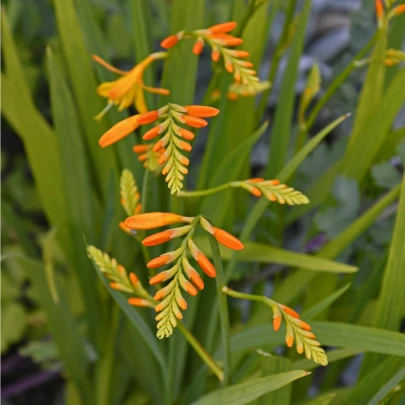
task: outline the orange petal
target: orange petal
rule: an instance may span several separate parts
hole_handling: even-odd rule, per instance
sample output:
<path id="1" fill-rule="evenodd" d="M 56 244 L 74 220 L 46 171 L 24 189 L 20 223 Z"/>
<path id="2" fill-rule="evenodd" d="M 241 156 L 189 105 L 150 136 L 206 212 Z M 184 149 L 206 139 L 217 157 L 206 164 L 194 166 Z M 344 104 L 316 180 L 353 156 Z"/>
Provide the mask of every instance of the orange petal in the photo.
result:
<path id="1" fill-rule="evenodd" d="M 219 24 L 209 27 L 208 30 L 209 30 L 211 34 L 216 34 L 225 33 L 233 30 L 236 28 L 237 24 L 236 22 L 227 22 Z"/>
<path id="2" fill-rule="evenodd" d="M 182 128 L 180 128 L 179 131 L 180 134 L 184 139 L 191 140 L 194 138 L 194 134 L 190 131 L 186 129 Z"/>
<path id="3" fill-rule="evenodd" d="M 212 117 L 218 115 L 219 111 L 218 109 L 211 107 L 207 106 L 191 105 L 189 106 L 185 106 L 187 113 L 190 115 L 198 117 Z"/>
<path id="4" fill-rule="evenodd" d="M 278 331 L 281 325 L 282 319 L 281 315 L 277 315 L 277 316 L 273 318 L 273 327 L 275 331 Z"/>
<path id="5" fill-rule="evenodd" d="M 209 277 L 214 278 L 216 275 L 216 270 L 213 265 L 208 259 L 205 255 L 200 252 L 199 252 L 197 256 L 197 262 L 201 268 Z"/>
<path id="6" fill-rule="evenodd" d="M 226 70 L 230 73 L 234 72 L 233 71 L 233 64 L 230 62 L 226 62 L 225 67 Z"/>
<path id="7" fill-rule="evenodd" d="M 181 117 L 184 122 L 185 123 L 191 127 L 200 128 L 204 127 L 209 124 L 208 123 L 207 121 L 200 118 L 189 115 L 182 115 Z"/>
<path id="8" fill-rule="evenodd" d="M 156 110 L 155 110 L 145 113 L 139 115 L 138 122 L 139 125 L 148 124 L 158 119 L 158 111 Z"/>
<path id="9" fill-rule="evenodd" d="M 161 244 L 167 242 L 171 239 L 172 231 L 169 230 L 165 230 L 165 231 L 154 234 L 149 236 L 144 239 L 143 238 L 142 244 L 146 246 L 153 246 Z"/>
<path id="10" fill-rule="evenodd" d="M 137 215 L 130 217 L 125 220 L 125 225 L 132 229 L 143 230 L 152 229 L 163 226 L 168 225 L 179 222 L 191 222 L 194 218 L 186 217 L 177 214 L 161 212 L 151 212 Z"/>
<path id="11" fill-rule="evenodd" d="M 221 229 L 214 227 L 213 228 L 214 232 L 214 236 L 217 240 L 221 244 L 234 250 L 242 250 L 244 247 L 243 243 L 240 241 L 235 237 L 229 233 Z"/>
<path id="12" fill-rule="evenodd" d="M 103 135 L 99 140 L 99 145 L 103 148 L 112 144 L 120 140 L 128 135 L 136 129 L 139 125 L 138 119 L 139 115 L 134 115 L 118 123 L 111 128 L 105 133 Z"/>
<path id="13" fill-rule="evenodd" d="M 247 181 L 251 183 L 263 182 L 265 181 L 264 178 L 253 178 L 248 180 Z"/>
<path id="14" fill-rule="evenodd" d="M 176 35 L 171 35 L 167 37 L 162 41 L 161 42 L 161 47 L 165 49 L 168 49 L 176 45 L 179 40 L 179 37 Z"/>
<path id="15" fill-rule="evenodd" d="M 150 140 L 154 138 L 158 135 L 159 135 L 161 129 L 160 125 L 158 125 L 153 128 L 149 130 L 143 135 L 143 139 L 146 140 Z"/>
<path id="16" fill-rule="evenodd" d="M 187 308 L 187 303 L 183 297 L 177 297 L 177 302 L 179 305 L 181 309 L 186 310 Z"/>
<path id="17" fill-rule="evenodd" d="M 150 268 L 158 268 L 164 265 L 170 260 L 170 256 L 166 254 L 164 254 L 162 255 L 157 257 L 151 260 L 147 263 L 147 267 Z"/>
<path id="18" fill-rule="evenodd" d="M 242 50 L 232 50 L 230 54 L 235 57 L 240 58 L 245 58 L 249 57 L 249 52 Z"/>
<path id="19" fill-rule="evenodd" d="M 128 303 L 131 305 L 141 307 L 153 307 L 153 304 L 147 300 L 145 299 L 133 297 L 128 299 Z"/>
<path id="20" fill-rule="evenodd" d="M 144 153 L 148 151 L 150 147 L 149 145 L 145 145 L 144 143 L 143 145 L 139 144 L 141 145 L 136 145 L 133 147 L 133 151 L 138 154 Z"/>
<path id="21" fill-rule="evenodd" d="M 164 271 L 156 275 L 149 280 L 149 284 L 152 285 L 158 284 L 170 278 L 171 274 L 171 272 L 169 271 Z"/>

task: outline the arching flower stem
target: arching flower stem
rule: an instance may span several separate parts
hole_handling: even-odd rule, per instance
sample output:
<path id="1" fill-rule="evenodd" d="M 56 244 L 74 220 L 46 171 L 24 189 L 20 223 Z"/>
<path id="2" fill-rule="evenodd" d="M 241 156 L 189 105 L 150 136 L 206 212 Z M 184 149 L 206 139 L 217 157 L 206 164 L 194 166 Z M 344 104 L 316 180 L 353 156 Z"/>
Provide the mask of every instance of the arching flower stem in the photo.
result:
<path id="1" fill-rule="evenodd" d="M 224 381 L 224 372 L 221 368 L 195 337 L 191 332 L 182 322 L 178 322 L 178 328 L 183 335 L 193 348 L 200 357 L 217 377 L 220 381 Z"/>

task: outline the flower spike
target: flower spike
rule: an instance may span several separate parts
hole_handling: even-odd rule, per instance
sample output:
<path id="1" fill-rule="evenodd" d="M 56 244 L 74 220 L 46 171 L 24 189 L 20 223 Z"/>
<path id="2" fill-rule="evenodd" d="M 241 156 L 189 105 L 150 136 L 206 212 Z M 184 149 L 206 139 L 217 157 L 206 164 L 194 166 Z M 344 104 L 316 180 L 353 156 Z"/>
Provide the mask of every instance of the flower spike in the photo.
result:
<path id="1" fill-rule="evenodd" d="M 216 269 L 210 261 L 192 240 L 197 226 L 201 225 L 204 229 L 211 233 L 227 246 L 237 250 L 244 246 L 238 240 L 226 232 L 214 227 L 204 218 L 200 216 L 194 217 L 183 217 L 179 215 L 170 213 L 151 213 L 137 215 L 127 219 L 125 223 L 133 229 L 138 230 L 151 229 L 178 222 L 185 222 L 189 224 L 178 228 L 170 229 L 146 237 L 142 242 L 146 246 L 153 246 L 167 242 L 175 238 L 185 236 L 179 248 L 171 252 L 165 253 L 153 259 L 147 263 L 147 268 L 158 268 L 167 264 L 171 263 L 168 269 L 163 271 L 152 277 L 148 282 L 152 285 L 157 285 L 164 282 L 169 282 L 157 291 L 154 297 L 155 301 L 161 301 L 154 309 L 159 313 L 156 317 L 158 331 L 156 335 L 160 338 L 169 337 L 177 325 L 177 319 L 182 319 L 181 310 L 187 309 L 187 303 L 180 290 L 186 291 L 189 295 L 194 296 L 204 288 L 204 282 L 196 270 L 190 263 L 187 257 L 188 251 L 204 272 L 210 277 L 216 277 Z"/>
<path id="2" fill-rule="evenodd" d="M 119 70 L 113 67 L 96 55 L 93 55 L 93 59 L 109 70 L 122 76 L 115 81 L 102 83 L 97 89 L 99 95 L 108 99 L 108 104 L 107 109 L 103 110 L 95 119 L 100 120 L 108 109 L 113 105 L 118 105 L 118 110 L 120 111 L 133 105 L 135 106 L 139 113 L 144 113 L 148 111 L 145 100 L 144 94 L 144 90 L 157 94 L 168 95 L 169 91 L 165 89 L 153 88 L 144 85 L 143 79 L 143 75 L 148 66 L 156 60 L 167 58 L 167 52 L 158 52 L 150 55 L 142 61 L 131 70 L 127 72 Z"/>
<path id="3" fill-rule="evenodd" d="M 269 82 L 260 82 L 260 79 L 256 76 L 256 71 L 252 69 L 253 65 L 250 61 L 240 60 L 249 56 L 248 52 L 229 48 L 243 44 L 243 39 L 228 34 L 237 27 L 237 22 L 225 22 L 210 27 L 206 29 L 201 29 L 188 32 L 181 31 L 180 33 L 167 37 L 160 45 L 167 49 L 177 44 L 178 41 L 184 38 L 196 38 L 193 50 L 194 55 L 200 55 L 205 44 L 208 44 L 212 50 L 211 57 L 214 62 L 219 62 L 222 56 L 224 66 L 226 71 L 233 75 L 235 83 L 231 86 L 230 95 L 234 100 L 240 96 L 253 96 L 263 91 L 269 87 Z"/>
<path id="4" fill-rule="evenodd" d="M 128 299 L 128 303 L 135 306 L 154 308 L 154 303 L 152 298 L 143 287 L 137 276 L 133 273 L 127 274 L 126 270 L 122 265 L 118 264 L 116 260 L 112 258 L 107 254 L 98 249 L 93 246 L 87 246 L 87 254 L 97 267 L 110 281 L 110 287 L 116 290 L 136 295 Z"/>
<path id="5" fill-rule="evenodd" d="M 207 118 L 215 116 L 220 112 L 216 108 L 196 105 L 182 106 L 175 104 L 169 104 L 157 110 L 152 111 L 140 115 L 137 120 L 138 124 L 144 124 L 151 123 L 159 119 L 163 121 L 145 133 L 143 137 L 144 140 L 151 140 L 161 136 L 152 147 L 152 151 L 159 154 L 157 165 L 165 165 L 162 169 L 162 174 L 166 176 L 166 181 L 173 194 L 179 191 L 183 186 L 184 175 L 188 173 L 189 159 L 179 151 L 182 150 L 189 152 L 192 148 L 191 144 L 181 139 L 192 140 L 195 135 L 190 131 L 177 125 L 182 124 L 192 127 L 199 128 L 206 126 L 209 123 L 201 117 Z M 147 159 L 149 155 L 141 155 L 142 158 Z"/>

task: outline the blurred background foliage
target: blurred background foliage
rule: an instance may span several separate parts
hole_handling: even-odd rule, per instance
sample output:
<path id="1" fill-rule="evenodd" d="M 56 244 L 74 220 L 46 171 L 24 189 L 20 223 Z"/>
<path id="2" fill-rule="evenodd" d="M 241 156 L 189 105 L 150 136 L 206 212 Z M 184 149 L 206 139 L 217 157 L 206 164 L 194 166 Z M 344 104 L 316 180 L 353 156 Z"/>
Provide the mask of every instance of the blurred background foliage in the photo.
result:
<path id="1" fill-rule="evenodd" d="M 83 232 L 88 241 L 115 254 L 126 266 L 143 264 L 139 248 L 120 233 L 115 223 L 124 217 L 118 202 L 118 173 L 124 166 L 132 169 L 139 185 L 143 184 L 141 167 L 130 151 L 130 140 L 107 152 L 98 149 L 97 140 L 106 128 L 128 114 L 110 111 L 106 123 L 99 125 L 91 119 L 103 105 L 94 91 L 97 83 L 112 77 L 100 67 L 91 65 L 90 55 L 96 52 L 124 71 L 158 47 L 161 39 L 186 25 L 197 29 L 228 20 L 242 21 L 250 7 L 243 1 L 134 0 L 79 0 L 75 1 L 3 0 L 3 40 L 2 191 L 2 374 L 4 399 L 16 404 L 40 404 L 79 403 L 78 394 L 92 396 L 92 379 L 99 403 L 162 404 L 160 369 L 138 332 L 114 312 L 114 304 L 102 287 L 85 254 Z M 291 185 L 305 192 L 317 192 L 317 184 L 323 185 L 325 196 L 308 208 L 287 211 L 276 208 L 266 210 L 252 236 L 255 242 L 351 264 L 359 268 L 355 274 L 339 275 L 306 271 L 273 259 L 273 250 L 261 264 L 253 259 L 238 264 L 232 278 L 233 285 L 245 291 L 271 294 L 281 302 L 307 310 L 323 303 L 314 318 L 334 331 L 332 321 L 403 331 L 404 294 L 378 300 L 391 294 L 382 290 L 397 213 L 399 189 L 405 163 L 405 107 L 394 112 L 377 150 L 358 177 L 350 167 L 333 176 L 330 183 L 323 176 L 347 155 L 348 145 L 368 66 L 355 68 L 316 117 L 310 136 L 347 111 L 354 115 L 331 133 L 298 168 Z M 255 145 L 240 174 L 246 178 L 272 171 L 272 141 L 282 129 L 295 137 L 298 131 L 297 108 L 309 71 L 316 61 L 322 76 L 321 90 L 315 102 L 375 33 L 374 2 L 350 0 L 313 1 L 302 53 L 292 36 L 287 48 L 294 50 L 282 56 L 270 96 L 262 99 L 264 116 L 257 119 L 253 100 L 243 100 L 231 105 L 224 97 L 217 108 L 224 109 L 224 119 L 210 132 L 201 130 L 191 157 L 200 164 L 192 168 L 188 186 L 210 186 L 231 180 L 235 173 L 215 178 L 224 151 L 233 149 L 253 133 L 263 119 L 270 119 L 270 127 Z M 307 404 L 350 403 L 371 403 L 360 381 L 375 381 L 370 373 L 378 363 L 381 377 L 392 382 L 383 403 L 404 404 L 404 383 L 393 379 L 403 373 L 403 363 L 389 362 L 391 351 L 389 334 L 362 351 L 361 338 L 349 334 L 346 339 L 358 339 L 358 346 L 338 344 L 324 331 L 327 346 L 348 350 L 324 371 L 319 369 L 311 380 L 294 382 L 295 390 L 273 397 L 262 397 L 262 404 L 303 403 L 308 392 Z M 204 52 L 198 66 L 185 45 L 163 69 L 159 65 L 145 77 L 148 84 L 161 80 L 170 83 L 174 103 L 202 102 L 212 74 L 210 55 Z M 235 382 L 244 381 L 260 368 L 264 375 L 292 369 L 296 356 L 270 361 L 253 351 L 256 336 L 263 328 L 238 336 L 243 324 L 253 328 L 269 321 L 269 315 L 257 306 L 232 304 L 233 331 L 239 342 L 250 342 L 235 355 Z M 263 2 L 260 13 L 253 15 L 244 33 L 246 48 L 250 51 L 262 80 L 267 77 L 291 1 Z M 200 363 L 182 344 L 161 344 L 160 349 L 183 355 L 178 370 L 167 369 L 175 388 L 172 396 L 188 404 L 207 390 Z M 256 202 L 242 193 L 235 192 L 236 203 L 226 218 L 222 211 L 211 214 L 238 235 Z M 200 305 L 191 310 L 196 335 L 213 351 L 219 348 L 205 332 L 215 291 L 207 289 Z M 167 208 L 170 203 L 158 179 L 148 179 L 149 211 Z M 295 50 L 299 63 L 287 101 L 293 108 L 291 117 L 282 114 L 282 98 L 287 88 L 288 58 Z M 395 19 L 388 36 L 389 47 L 400 48 L 404 43 L 405 15 Z M 392 271 L 391 288 L 403 289 L 404 256 Z M 401 325 L 382 321 L 387 305 L 394 301 Z M 393 80 L 403 66 L 386 69 L 382 94 L 386 95 Z M 110 352 L 104 350 L 105 338 L 111 340 L 122 364 L 115 365 Z M 207 165 L 205 150 L 215 141 L 221 142 Z M 119 338 L 106 334 L 112 321 L 119 323 Z M 349 236 L 344 232 L 363 219 L 367 223 Z M 265 348 L 278 355 L 286 353 L 272 341 Z M 213 198 L 199 208 L 209 212 L 220 200 Z M 379 357 L 357 355 L 365 350 L 385 355 L 383 363 Z M 72 347 L 63 352 L 61 341 L 71 338 Z M 34 176 L 49 171 L 47 185 Z M 194 213 L 196 202 L 178 208 Z M 162 104 L 162 100 L 148 98 L 151 108 Z M 277 10 L 273 24 L 267 27 L 274 6 Z M 208 378 L 208 390 L 218 388 L 214 381 Z M 395 248 L 403 250 L 403 239 L 398 239 Z M 295 149 L 290 143 L 287 154 L 290 159 Z M 385 99 L 376 94 L 379 109 Z M 192 380 L 203 375 L 201 386 Z M 369 142 L 377 142 L 369 130 Z M 343 233 L 347 243 L 338 244 Z M 311 367 L 301 359 L 304 370 Z M 176 77 L 166 74 L 177 69 Z M 155 326 L 145 317 L 153 332 Z M 215 136 L 225 134 L 222 142 Z M 185 363 L 190 374 L 184 375 Z M 74 192 L 87 190 L 82 196 Z"/>

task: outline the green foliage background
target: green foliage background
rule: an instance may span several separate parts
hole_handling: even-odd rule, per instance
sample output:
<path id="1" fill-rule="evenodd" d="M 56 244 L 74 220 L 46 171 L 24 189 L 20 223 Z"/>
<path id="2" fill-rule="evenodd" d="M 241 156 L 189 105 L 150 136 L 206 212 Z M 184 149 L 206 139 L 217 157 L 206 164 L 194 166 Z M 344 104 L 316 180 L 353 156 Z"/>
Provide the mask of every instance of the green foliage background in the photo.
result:
<path id="1" fill-rule="evenodd" d="M 114 76 L 90 62 L 93 52 L 108 60 L 138 62 L 154 50 L 162 38 L 183 28 L 196 29 L 235 19 L 253 62 L 258 65 L 264 56 L 267 34 L 276 11 L 288 13 L 296 1 L 241 0 L 210 2 L 202 0 L 138 0 L 99 2 L 77 0 L 29 1 L 16 0 L 7 2 L 2 13 L 2 115 L 22 141 L 35 184 L 26 183 L 18 167 L 4 179 L 2 194 L 3 259 L 2 284 L 2 351 L 25 336 L 34 342 L 50 332 L 54 351 L 44 359 L 37 355 L 45 347 L 28 345 L 22 350 L 42 362 L 62 362 L 67 404 L 299 404 L 404 404 L 405 337 L 400 331 L 404 314 L 405 258 L 405 233 L 404 128 L 393 129 L 394 120 L 405 101 L 405 69 L 401 66 L 387 68 L 382 61 L 387 47 L 399 46 L 405 31 L 404 15 L 377 31 L 368 49 L 373 62 L 367 66 L 362 89 L 354 103 L 352 132 L 331 145 L 321 141 L 332 131 L 332 126 L 314 135 L 309 127 L 304 130 L 294 122 L 295 82 L 312 0 L 306 0 L 296 22 L 296 31 L 286 43 L 289 55 L 272 124 L 268 165 L 263 174 L 295 186 L 310 196 L 311 204 L 291 209 L 271 206 L 265 198 L 257 201 L 236 190 L 198 200 L 170 199 L 162 177 L 148 176 L 131 151 L 135 139 L 128 137 L 112 147 L 100 150 L 97 138 L 128 113 L 111 110 L 101 124 L 92 119 L 105 105 L 95 91 L 97 84 Z M 232 384 L 225 388 L 211 375 L 178 331 L 166 342 L 157 341 L 152 314 L 129 306 L 123 294 L 113 291 L 97 273 L 86 255 L 85 241 L 109 253 L 146 283 L 147 275 L 140 245 L 121 232 L 117 225 L 125 216 L 119 202 L 119 174 L 124 167 L 132 170 L 149 211 L 168 211 L 207 215 L 214 224 L 238 235 L 247 247 L 237 255 L 221 250 L 229 283 L 262 294 L 271 285 L 274 300 L 300 309 L 303 319 L 310 320 L 318 340 L 328 348 L 329 366 L 308 376 L 302 370 L 314 370 L 319 366 L 281 348 L 284 332 L 274 333 L 268 308 L 255 305 L 242 308 L 231 300 L 231 338 Z M 223 96 L 216 105 L 222 112 L 210 125 L 203 162 L 192 170 L 198 190 L 251 176 L 248 161 L 251 149 L 260 136 L 270 137 L 264 124 L 264 102 L 245 98 L 232 103 Z M 150 109 L 171 101 L 183 105 L 194 103 L 198 60 L 191 52 L 192 43 L 186 41 L 171 51 L 163 69 L 162 87 L 170 88 L 172 94 L 164 99 L 147 98 Z M 224 355 L 219 334 L 215 284 L 208 282 L 204 292 L 190 300 L 184 323 L 219 363 Z M 337 71 L 333 83 L 322 84 L 324 93 L 309 115 L 309 125 L 355 67 L 352 61 L 342 73 Z M 358 380 L 354 386 L 341 388 L 340 377 L 351 357 L 364 353 Z M 327 242 L 313 254 L 303 251 L 308 242 L 321 231 Z M 213 78 L 224 95 L 229 84 L 226 73 L 219 69 Z M 30 284 L 25 297 L 35 303 L 34 309 L 21 305 L 21 288 L 26 279 Z M 147 85 L 155 84 L 159 75 L 151 70 L 145 77 Z M 37 89 L 44 80 L 50 95 L 45 97 Z M 306 397 L 310 385 L 317 387 L 315 398 Z M 33 218 L 37 212 L 44 212 L 46 224 Z M 390 162 L 394 156 L 401 160 L 399 171 Z M 40 315 L 42 322 L 31 322 Z"/>

